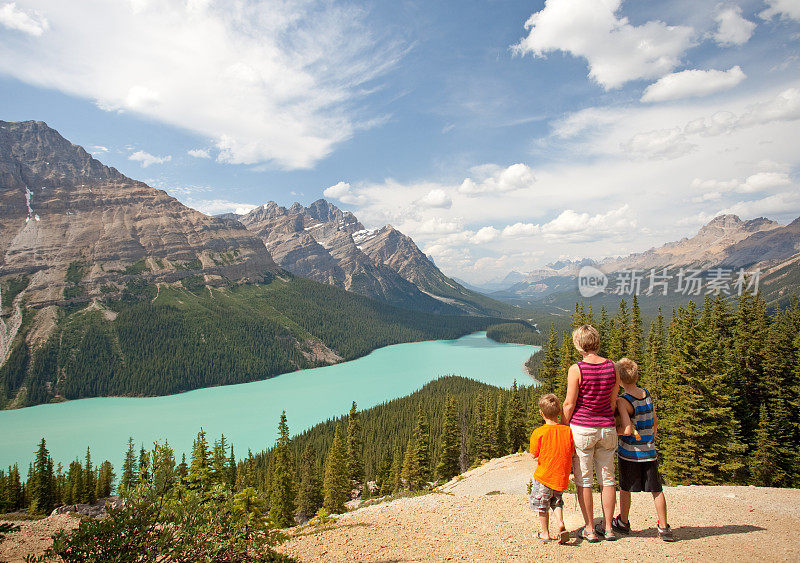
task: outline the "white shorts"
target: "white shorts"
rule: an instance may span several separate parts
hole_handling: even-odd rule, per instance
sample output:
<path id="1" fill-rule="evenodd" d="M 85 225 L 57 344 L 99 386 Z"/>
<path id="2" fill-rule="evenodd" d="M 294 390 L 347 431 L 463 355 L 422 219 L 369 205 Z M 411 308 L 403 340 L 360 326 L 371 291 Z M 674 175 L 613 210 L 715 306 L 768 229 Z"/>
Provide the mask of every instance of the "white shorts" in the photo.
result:
<path id="1" fill-rule="evenodd" d="M 593 469 L 596 474 L 598 483 L 602 486 L 615 486 L 614 458 L 618 443 L 617 435 L 615 427 L 605 428 L 591 428 L 574 425 L 570 425 L 576 450 L 573 456 L 573 470 L 576 487 L 591 487 L 593 479 Z"/>

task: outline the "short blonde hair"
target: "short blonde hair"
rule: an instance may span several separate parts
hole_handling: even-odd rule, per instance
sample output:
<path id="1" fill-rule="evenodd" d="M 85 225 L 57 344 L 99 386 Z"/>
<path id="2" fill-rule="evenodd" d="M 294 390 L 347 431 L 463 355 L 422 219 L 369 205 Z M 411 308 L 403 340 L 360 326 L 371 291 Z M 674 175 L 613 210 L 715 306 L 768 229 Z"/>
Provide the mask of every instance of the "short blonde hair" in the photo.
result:
<path id="1" fill-rule="evenodd" d="M 574 330 L 572 334 L 572 338 L 574 346 L 579 352 L 584 353 L 598 352 L 601 344 L 599 332 L 592 325 L 582 325 Z"/>
<path id="2" fill-rule="evenodd" d="M 539 408 L 544 416 L 549 419 L 556 420 L 561 411 L 561 406 L 558 398 L 553 392 L 540 397 L 539 402 Z"/>
<path id="3" fill-rule="evenodd" d="M 624 357 L 614 364 L 621 381 L 627 384 L 635 384 L 638 380 L 639 375 L 638 372 L 638 366 L 636 362 L 626 357 Z"/>

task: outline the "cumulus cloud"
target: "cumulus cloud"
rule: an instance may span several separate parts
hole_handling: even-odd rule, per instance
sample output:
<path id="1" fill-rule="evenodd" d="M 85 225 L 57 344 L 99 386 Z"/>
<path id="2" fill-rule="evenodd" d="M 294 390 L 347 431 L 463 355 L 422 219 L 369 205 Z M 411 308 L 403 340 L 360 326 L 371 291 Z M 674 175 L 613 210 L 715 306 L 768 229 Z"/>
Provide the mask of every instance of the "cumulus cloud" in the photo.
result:
<path id="1" fill-rule="evenodd" d="M 470 239 L 473 244 L 484 244 L 495 240 L 500 237 L 500 232 L 494 227 L 490 226 L 486 226 L 479 229 Z"/>
<path id="2" fill-rule="evenodd" d="M 788 88 L 772 98 L 749 105 L 739 116 L 732 112 L 723 111 L 717 112 L 708 118 L 700 118 L 690 121 L 684 128 L 684 134 L 699 134 L 705 136 L 714 136 L 729 133 L 738 129 L 766 124 L 778 121 L 791 121 L 800 119 L 800 88 Z"/>
<path id="3" fill-rule="evenodd" d="M 188 155 L 195 158 L 210 159 L 211 157 L 210 151 L 207 149 L 191 149 L 187 151 Z"/>
<path id="4" fill-rule="evenodd" d="M 520 237 L 533 236 L 538 234 L 542 231 L 540 225 L 529 223 L 518 222 L 511 225 L 505 226 L 502 232 L 503 237 L 511 238 Z"/>
<path id="5" fill-rule="evenodd" d="M 37 12 L 32 13 L 28 13 L 18 8 L 15 2 L 10 2 L 0 6 L 0 25 L 9 29 L 22 32 L 32 36 L 39 37 L 49 29 L 49 23 L 47 19 Z"/>
<path id="6" fill-rule="evenodd" d="M 171 155 L 161 156 L 156 156 L 144 151 L 140 150 L 135 152 L 128 157 L 129 160 L 140 162 L 142 167 L 145 168 L 154 164 L 162 164 L 171 161 Z"/>
<path id="7" fill-rule="evenodd" d="M 352 137 L 356 130 L 380 124 L 361 101 L 375 89 L 376 81 L 402 57 L 402 46 L 379 38 L 366 23 L 367 11 L 356 4 L 332 3 L 321 0 L 256 0 L 232 3 L 177 0 L 122 2 L 39 0 L 36 5 L 47 18 L 23 13 L 12 3 L 1 6 L 0 23 L 37 36 L 33 42 L 0 41 L 0 72 L 39 87 L 52 88 L 77 97 L 93 100 L 103 109 L 136 113 L 214 140 L 219 162 L 268 165 L 288 169 L 308 168 L 331 153 L 339 143 Z"/>
<path id="8" fill-rule="evenodd" d="M 452 204 L 452 199 L 443 189 L 437 188 L 428 192 L 425 196 L 418 200 L 418 204 L 425 207 L 436 208 L 449 208 Z"/>
<path id="9" fill-rule="evenodd" d="M 701 70 L 687 70 L 667 75 L 661 78 L 656 82 L 647 87 L 641 99 L 644 102 L 655 102 L 694 97 L 699 97 L 708 95 L 733 88 L 747 77 L 738 65 L 726 71 L 712 70 L 705 71 Z"/>
<path id="10" fill-rule="evenodd" d="M 366 197 L 355 193 L 349 183 L 341 181 L 338 183 L 323 190 L 323 195 L 328 198 L 336 199 L 346 204 L 354 204 L 352 205 L 362 204 L 366 201 Z"/>
<path id="11" fill-rule="evenodd" d="M 457 190 L 461 193 L 465 194 L 500 193 L 513 191 L 531 187 L 535 181 L 533 170 L 525 164 L 518 163 L 505 168 L 492 165 L 474 168 L 473 171 L 479 173 L 477 179 L 465 178 Z"/>
<path id="12" fill-rule="evenodd" d="M 578 213 L 570 209 L 565 210 L 556 218 L 542 226 L 541 230 L 544 235 L 553 238 L 589 239 L 611 234 L 623 234 L 637 227 L 637 222 L 627 203 L 620 207 L 601 214 Z"/>
<path id="13" fill-rule="evenodd" d="M 734 214 L 744 218 L 750 218 L 762 216 L 788 215 L 793 216 L 800 214 L 800 191 L 784 192 L 771 195 L 758 200 L 746 201 L 741 201 L 720 211 L 718 214 Z"/>
<path id="14" fill-rule="evenodd" d="M 719 44 L 723 46 L 736 45 L 742 45 L 749 40 L 757 24 L 742 17 L 742 9 L 738 6 L 722 8 L 715 17 L 717 24 L 717 29 L 713 36 L 714 40 Z"/>
<path id="15" fill-rule="evenodd" d="M 759 15 L 763 20 L 768 20 L 778 16 L 782 19 L 791 19 L 796 21 L 800 21 L 800 4 L 795 0 L 765 0 L 765 2 L 768 6 L 768 8 L 762 11 Z"/>
<path id="16" fill-rule="evenodd" d="M 736 179 L 726 180 L 702 180 L 696 177 L 692 182 L 692 187 L 705 193 L 697 198 L 693 201 L 703 201 L 719 199 L 723 193 L 729 192 L 748 193 L 753 193 L 767 191 L 772 189 L 791 185 L 791 179 L 787 173 L 777 172 L 759 172 L 749 176 L 743 180 Z"/>
<path id="17" fill-rule="evenodd" d="M 563 51 L 586 59 L 590 68 L 589 76 L 607 90 L 619 87 L 631 80 L 657 78 L 671 71 L 680 64 L 682 55 L 693 43 L 694 29 L 684 26 L 671 26 L 659 21 L 649 21 L 639 26 L 632 25 L 627 18 L 618 15 L 623 0 L 548 0 L 542 10 L 531 15 L 524 27 L 530 30 L 528 35 L 511 48 L 519 55 L 531 54 L 536 57 L 544 57 L 548 52 Z"/>

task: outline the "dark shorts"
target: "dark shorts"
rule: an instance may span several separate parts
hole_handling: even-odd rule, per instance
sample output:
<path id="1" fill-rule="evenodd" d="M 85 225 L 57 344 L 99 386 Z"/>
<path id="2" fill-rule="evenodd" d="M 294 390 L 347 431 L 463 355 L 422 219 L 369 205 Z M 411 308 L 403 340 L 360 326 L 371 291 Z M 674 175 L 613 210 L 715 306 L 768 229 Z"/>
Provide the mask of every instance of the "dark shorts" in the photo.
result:
<path id="1" fill-rule="evenodd" d="M 538 511 L 545 514 L 549 509 L 563 508 L 564 505 L 562 497 L 563 492 L 551 489 L 534 479 L 530 497 L 530 509 Z"/>
<path id="2" fill-rule="evenodd" d="M 620 476 L 619 483 L 621 490 L 631 492 L 662 492 L 662 480 L 658 468 L 658 461 L 635 462 L 626 460 L 620 457 L 619 460 L 619 472 Z"/>

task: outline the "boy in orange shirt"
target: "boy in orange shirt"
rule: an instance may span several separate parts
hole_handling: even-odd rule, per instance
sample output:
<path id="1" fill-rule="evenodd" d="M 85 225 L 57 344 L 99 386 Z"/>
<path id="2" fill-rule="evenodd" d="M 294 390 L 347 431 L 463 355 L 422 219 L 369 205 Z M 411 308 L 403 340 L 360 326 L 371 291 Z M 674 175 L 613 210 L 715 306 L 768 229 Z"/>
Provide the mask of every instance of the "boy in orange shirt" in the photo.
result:
<path id="1" fill-rule="evenodd" d="M 542 531 L 537 534 L 537 538 L 544 542 L 550 541 L 549 526 L 549 511 L 552 507 L 559 532 L 559 543 L 566 543 L 570 539 L 563 520 L 563 505 L 562 492 L 567 489 L 572 465 L 574 446 L 571 429 L 557 422 L 561 407 L 558 397 L 551 393 L 541 397 L 539 401 L 540 414 L 546 423 L 537 429 L 531 434 L 530 451 L 534 457 L 538 457 L 538 462 L 534 477 L 530 500 L 531 509 L 538 510 Z"/>

